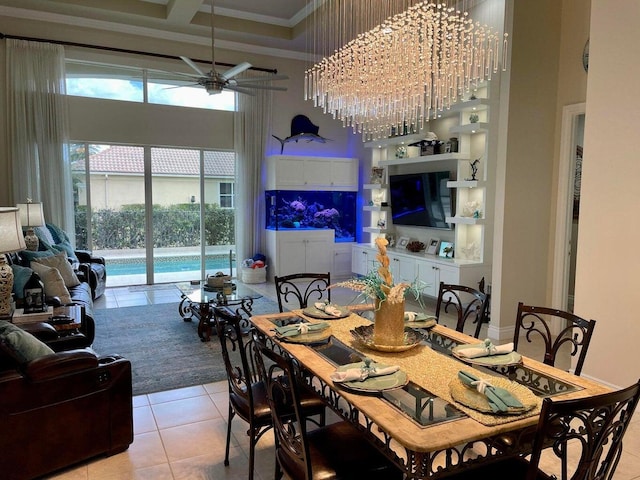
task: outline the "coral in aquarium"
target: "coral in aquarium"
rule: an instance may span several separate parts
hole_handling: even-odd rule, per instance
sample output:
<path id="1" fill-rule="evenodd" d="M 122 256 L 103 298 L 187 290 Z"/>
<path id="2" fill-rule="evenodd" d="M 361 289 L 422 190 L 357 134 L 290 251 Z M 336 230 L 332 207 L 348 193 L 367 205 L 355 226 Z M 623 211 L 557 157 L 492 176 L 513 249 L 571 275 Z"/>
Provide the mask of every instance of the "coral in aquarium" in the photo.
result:
<path id="1" fill-rule="evenodd" d="M 267 203 L 270 207 L 267 212 L 267 229 L 334 229 L 336 241 L 353 241 L 355 233 L 355 192 L 330 192 L 316 191 L 312 192 L 290 191 L 266 191 Z"/>

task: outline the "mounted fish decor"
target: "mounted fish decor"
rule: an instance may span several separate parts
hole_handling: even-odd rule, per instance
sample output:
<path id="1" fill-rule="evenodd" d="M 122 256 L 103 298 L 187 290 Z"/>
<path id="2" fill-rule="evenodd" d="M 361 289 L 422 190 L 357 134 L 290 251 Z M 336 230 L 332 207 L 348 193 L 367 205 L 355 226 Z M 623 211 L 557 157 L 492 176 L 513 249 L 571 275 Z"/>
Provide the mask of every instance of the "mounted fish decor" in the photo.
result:
<path id="1" fill-rule="evenodd" d="M 282 155 L 286 143 L 295 142 L 297 143 L 300 140 L 304 140 L 308 142 L 314 141 L 324 143 L 331 140 L 318 135 L 319 127 L 313 124 L 307 116 L 303 115 L 296 115 L 291 122 L 291 135 L 284 139 L 274 135 L 271 135 L 281 143 L 281 153 Z"/>

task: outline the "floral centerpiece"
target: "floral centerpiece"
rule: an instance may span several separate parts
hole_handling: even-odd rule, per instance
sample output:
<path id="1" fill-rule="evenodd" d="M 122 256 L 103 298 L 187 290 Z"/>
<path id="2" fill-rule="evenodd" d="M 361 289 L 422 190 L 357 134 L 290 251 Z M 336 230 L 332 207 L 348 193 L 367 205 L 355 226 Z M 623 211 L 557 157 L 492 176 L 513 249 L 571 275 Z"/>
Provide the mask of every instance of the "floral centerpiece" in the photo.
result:
<path id="1" fill-rule="evenodd" d="M 376 345 L 397 346 L 404 344 L 404 323 L 405 297 L 408 293 L 412 294 L 419 302 L 421 290 L 415 283 L 411 284 L 405 282 L 394 284 L 393 277 L 389 269 L 390 260 L 387 254 L 388 241 L 383 236 L 374 240 L 378 251 L 376 258 L 379 264 L 377 271 L 373 271 L 363 277 L 340 282 L 334 285 L 352 289 L 359 292 L 368 299 L 374 300 L 375 306 L 374 342 Z"/>

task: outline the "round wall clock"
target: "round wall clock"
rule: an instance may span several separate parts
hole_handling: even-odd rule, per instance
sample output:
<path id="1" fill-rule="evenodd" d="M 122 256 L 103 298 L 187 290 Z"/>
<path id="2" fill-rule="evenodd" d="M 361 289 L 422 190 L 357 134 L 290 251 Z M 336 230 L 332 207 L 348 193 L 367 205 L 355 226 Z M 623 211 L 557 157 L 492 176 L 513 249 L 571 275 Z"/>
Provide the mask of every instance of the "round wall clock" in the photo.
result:
<path id="1" fill-rule="evenodd" d="M 588 39 L 584 47 L 582 55 L 582 62 L 585 72 L 588 72 L 589 56 L 589 39 Z"/>

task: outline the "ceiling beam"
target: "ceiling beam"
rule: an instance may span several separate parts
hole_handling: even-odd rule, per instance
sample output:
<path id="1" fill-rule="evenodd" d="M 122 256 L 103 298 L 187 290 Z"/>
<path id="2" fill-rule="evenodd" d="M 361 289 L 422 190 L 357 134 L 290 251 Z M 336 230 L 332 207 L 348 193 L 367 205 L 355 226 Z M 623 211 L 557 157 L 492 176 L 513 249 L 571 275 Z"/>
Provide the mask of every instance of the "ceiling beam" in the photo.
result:
<path id="1" fill-rule="evenodd" d="M 203 3 L 205 0 L 169 0 L 166 8 L 167 16 L 167 20 L 172 23 L 189 25 Z"/>

